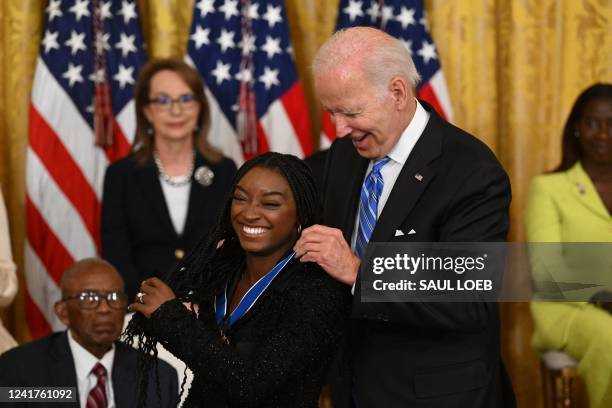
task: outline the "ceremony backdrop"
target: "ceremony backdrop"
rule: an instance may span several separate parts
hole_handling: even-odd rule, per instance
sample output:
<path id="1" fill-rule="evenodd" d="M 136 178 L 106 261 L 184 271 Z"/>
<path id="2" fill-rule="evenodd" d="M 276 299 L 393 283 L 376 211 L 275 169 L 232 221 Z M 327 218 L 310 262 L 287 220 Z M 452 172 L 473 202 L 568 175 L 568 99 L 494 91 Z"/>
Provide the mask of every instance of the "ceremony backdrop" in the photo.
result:
<path id="1" fill-rule="evenodd" d="M 428 20 L 447 83 L 455 123 L 480 138 L 494 150 L 511 176 L 513 192 L 511 240 L 523 241 L 523 215 L 527 188 L 532 177 L 552 168 L 559 161 L 561 129 L 572 103 L 581 90 L 598 81 L 612 82 L 612 0 L 519 0 L 507 1 L 485 0 L 424 0 Z M 20 342 L 30 337 L 25 325 L 23 290 L 23 254 L 25 231 L 25 160 L 28 143 L 28 111 L 36 60 L 39 50 L 46 0 L 5 0 L 0 3 L 0 183 L 9 215 L 13 251 L 18 268 L 21 290 L 13 306 L 1 317 Z M 318 145 L 320 110 L 313 91 L 309 65 L 318 47 L 331 33 L 336 23 L 339 0 L 285 0 L 298 71 L 309 105 L 314 146 Z M 534 398 L 540 391 L 537 360 L 530 348 L 531 322 L 526 304 L 504 304 L 502 308 L 503 316 L 502 339 L 505 356 L 521 406 L 537 406 Z M 139 0 L 139 6 L 149 56 L 185 56 L 194 0 Z"/>

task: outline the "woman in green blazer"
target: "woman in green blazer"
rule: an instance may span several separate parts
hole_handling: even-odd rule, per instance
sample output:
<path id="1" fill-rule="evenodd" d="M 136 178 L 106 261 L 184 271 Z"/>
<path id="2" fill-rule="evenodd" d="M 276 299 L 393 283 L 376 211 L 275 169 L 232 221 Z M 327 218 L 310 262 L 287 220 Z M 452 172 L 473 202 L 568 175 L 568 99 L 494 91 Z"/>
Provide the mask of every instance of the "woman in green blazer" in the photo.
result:
<path id="1" fill-rule="evenodd" d="M 530 187 L 526 217 L 527 237 L 529 242 L 612 242 L 612 84 L 597 84 L 584 91 L 576 101 L 564 128 L 562 161 L 558 168 L 551 173 L 536 177 Z M 586 384 L 591 407 L 612 407 L 612 315 L 608 304 L 601 307 L 585 302 L 532 302 L 531 308 L 535 324 L 533 345 L 537 351 L 563 350 L 578 361 L 578 371 Z M 589 260 L 608 273 L 607 277 L 612 280 L 612 263 L 608 257 Z M 561 253 L 552 270 L 558 271 L 558 266 L 571 264 L 573 259 Z M 532 260 L 532 268 L 537 280 L 537 274 L 541 272 Z M 583 268 L 586 274 L 592 268 Z"/>

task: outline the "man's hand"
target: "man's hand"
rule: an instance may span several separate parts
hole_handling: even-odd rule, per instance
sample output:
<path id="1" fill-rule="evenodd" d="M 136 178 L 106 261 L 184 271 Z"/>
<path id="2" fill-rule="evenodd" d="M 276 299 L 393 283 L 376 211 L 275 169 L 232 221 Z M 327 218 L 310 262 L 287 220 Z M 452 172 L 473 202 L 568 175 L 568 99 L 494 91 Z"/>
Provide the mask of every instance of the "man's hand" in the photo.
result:
<path id="1" fill-rule="evenodd" d="M 348 285 L 353 285 L 355 281 L 360 264 L 360 260 L 352 251 L 346 242 L 341 231 L 339 229 L 318 225 L 313 225 L 303 231 L 294 248 L 297 257 L 303 262 L 314 262 L 321 266 L 327 273 L 335 279 Z"/>
<path id="2" fill-rule="evenodd" d="M 154 277 L 145 280 L 141 283 L 140 290 L 133 303 L 129 305 L 128 310 L 141 313 L 148 318 L 164 303 L 175 298 L 175 294 L 169 286 L 159 279 Z"/>

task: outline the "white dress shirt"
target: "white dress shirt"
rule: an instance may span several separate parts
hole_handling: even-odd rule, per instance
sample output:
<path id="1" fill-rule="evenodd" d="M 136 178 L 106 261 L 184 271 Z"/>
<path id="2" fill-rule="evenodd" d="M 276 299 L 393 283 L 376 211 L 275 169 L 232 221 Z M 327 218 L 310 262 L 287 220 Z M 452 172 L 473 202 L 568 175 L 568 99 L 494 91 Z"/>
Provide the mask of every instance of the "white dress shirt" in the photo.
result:
<path id="1" fill-rule="evenodd" d="M 377 219 L 379 218 L 389 197 L 395 183 L 401 171 L 411 152 L 421 136 L 428 122 L 430 115 L 416 99 L 416 110 L 412 119 L 406 128 L 402 133 L 397 143 L 386 156 L 390 158 L 388 163 L 383 166 L 381 170 L 381 174 L 383 179 L 383 189 L 379 201 L 377 211 Z M 351 249 L 355 250 L 355 245 L 359 223 L 359 211 L 357 211 L 355 218 L 353 233 L 351 239 Z M 371 160 L 366 171 L 364 181 L 375 163 Z"/>
<path id="2" fill-rule="evenodd" d="M 84 348 L 74 339 L 70 330 L 68 330 L 68 340 L 70 349 L 72 353 L 76 371 L 78 394 L 79 392 L 79 403 L 81 408 L 86 408 L 87 398 L 90 392 L 96 385 L 98 380 L 96 376 L 91 372 L 94 366 L 99 362 L 107 371 L 106 388 L 106 394 L 108 402 L 108 408 L 115 408 L 114 396 L 112 382 L 112 372 L 115 350 L 114 343 L 108 352 L 99 360 L 87 350 Z"/>
<path id="3" fill-rule="evenodd" d="M 179 236 L 183 233 L 188 210 L 191 182 L 185 185 L 179 186 L 172 186 L 165 182 L 163 180 L 160 175 L 160 181 L 169 213 L 175 231 Z"/>

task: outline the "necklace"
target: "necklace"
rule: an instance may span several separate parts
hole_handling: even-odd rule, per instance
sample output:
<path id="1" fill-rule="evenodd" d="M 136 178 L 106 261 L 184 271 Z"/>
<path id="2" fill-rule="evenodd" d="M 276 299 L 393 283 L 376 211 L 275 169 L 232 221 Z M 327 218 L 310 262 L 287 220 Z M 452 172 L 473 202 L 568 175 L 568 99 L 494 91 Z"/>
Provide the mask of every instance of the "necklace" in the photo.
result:
<path id="1" fill-rule="evenodd" d="M 157 151 L 153 151 L 153 158 L 157 168 L 162 180 L 167 184 L 173 187 L 181 187 L 186 185 L 190 183 L 192 175 L 194 169 L 195 159 L 195 152 L 194 152 L 192 161 L 190 167 L 188 171 L 185 175 L 179 176 L 169 176 L 165 171 L 162 164 Z"/>

